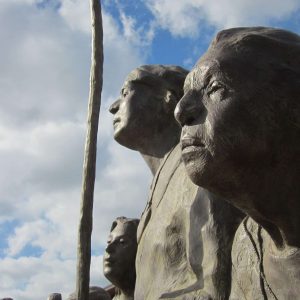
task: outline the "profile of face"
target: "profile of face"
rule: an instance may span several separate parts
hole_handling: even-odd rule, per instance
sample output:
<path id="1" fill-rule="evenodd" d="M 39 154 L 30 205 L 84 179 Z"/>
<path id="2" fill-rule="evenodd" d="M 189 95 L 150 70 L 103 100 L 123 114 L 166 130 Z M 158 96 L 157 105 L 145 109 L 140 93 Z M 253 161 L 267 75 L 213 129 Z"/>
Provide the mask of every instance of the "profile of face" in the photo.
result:
<path id="1" fill-rule="evenodd" d="M 256 161 L 256 158 L 267 151 L 267 147 L 260 139 L 260 135 L 257 131 L 257 126 L 256 121 L 250 118 L 251 100 L 251 91 L 249 82 L 249 78 L 243 78 L 243 67 L 237 63 L 234 70 L 240 74 L 239 78 L 230 72 L 230 68 L 234 66 L 234 52 L 231 58 L 226 57 L 226 61 L 221 61 L 222 57 L 211 55 L 208 59 L 201 61 L 187 77 L 184 88 L 185 94 L 177 106 L 175 113 L 176 118 L 182 126 L 181 142 L 182 148 L 182 156 L 189 174 L 194 182 L 205 187 L 212 181 L 216 180 L 220 172 L 228 175 L 228 170 L 232 170 L 233 166 L 248 159 Z M 253 81 L 253 87 L 256 85 Z"/>
<path id="2" fill-rule="evenodd" d="M 268 60 L 268 56 L 262 56 L 260 48 L 256 49 L 256 43 L 260 42 L 259 47 L 265 47 L 259 36 L 252 44 L 250 38 L 246 39 L 245 51 L 238 52 L 235 47 L 225 47 L 217 43 L 207 51 L 187 77 L 184 86 L 184 95 L 175 109 L 175 117 L 182 127 L 181 141 L 182 155 L 188 174 L 196 184 L 216 192 L 221 192 L 225 195 L 230 195 L 230 191 L 241 187 L 241 181 L 245 176 L 250 174 L 254 176 L 258 165 L 262 168 L 270 162 L 276 141 L 276 136 L 272 133 L 276 127 L 276 118 L 280 118 L 275 105 L 277 90 L 275 93 L 278 77 L 282 83 L 282 78 L 274 74 L 273 65 Z M 263 58 L 261 63 L 256 61 L 261 55 Z M 246 52 L 250 46 L 252 51 Z"/>
<path id="3" fill-rule="evenodd" d="M 124 146 L 137 151 L 139 141 L 143 137 L 149 138 L 155 134 L 156 128 L 157 116 L 161 114 L 162 107 L 159 101 L 155 101 L 157 97 L 154 93 L 154 89 L 140 81 L 126 81 L 121 90 L 120 97 L 110 106 L 109 110 L 114 116 L 113 122 L 114 132 L 114 137 L 117 142 Z"/>
<path id="4" fill-rule="evenodd" d="M 166 65 L 145 65 L 135 69 L 128 75 L 122 88 L 119 99 L 112 104 L 109 110 L 114 116 L 113 122 L 114 130 L 114 137 L 117 142 L 126 147 L 134 150 L 143 151 L 149 146 L 149 141 L 155 141 L 166 128 L 175 127 L 178 133 L 179 129 L 173 115 L 175 106 L 182 95 L 182 89 L 184 80 L 188 72 L 184 69 L 178 66 Z"/>
<path id="5" fill-rule="evenodd" d="M 137 231 L 138 219 L 129 219 L 122 217 L 117 219 L 113 222 L 112 229 L 109 235 L 103 259 L 103 270 L 105 277 L 111 281 L 115 285 L 121 289 L 123 285 L 127 285 L 127 280 L 132 280 L 133 277 L 135 282 L 135 260 L 137 248 L 136 231 Z"/>

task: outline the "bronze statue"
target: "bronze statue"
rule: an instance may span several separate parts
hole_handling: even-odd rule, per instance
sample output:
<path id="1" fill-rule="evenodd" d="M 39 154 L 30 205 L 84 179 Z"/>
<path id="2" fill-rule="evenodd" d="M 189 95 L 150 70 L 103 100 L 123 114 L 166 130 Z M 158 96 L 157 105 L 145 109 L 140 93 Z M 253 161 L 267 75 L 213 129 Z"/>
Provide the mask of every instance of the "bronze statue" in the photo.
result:
<path id="1" fill-rule="evenodd" d="M 181 152 L 178 144 L 181 130 L 176 121 L 173 114 L 176 105 L 183 94 L 183 84 L 188 71 L 176 66 L 146 65 L 133 70 L 128 76 L 122 89 L 120 98 L 111 106 L 110 110 L 114 115 L 114 137 L 121 144 L 129 148 L 140 152 L 154 175 L 147 205 L 142 215 L 138 230 L 138 246 L 136 262 L 136 268 L 137 276 L 135 290 L 135 300 L 180 299 L 227 299 L 230 289 L 230 280 L 231 262 L 230 255 L 232 242 L 235 230 L 240 222 L 240 216 L 239 212 L 223 201 L 218 200 L 214 195 L 193 184 L 186 174 L 181 158 Z"/>
<path id="2" fill-rule="evenodd" d="M 173 114 L 175 107 L 182 94 L 182 88 L 184 80 L 188 72 L 182 68 L 176 66 L 146 65 L 135 69 L 128 75 L 121 90 L 120 98 L 111 105 L 110 111 L 114 116 L 113 124 L 114 128 L 114 137 L 117 142 L 126 147 L 140 152 L 154 175 L 159 167 L 166 153 L 167 153 L 178 144 L 180 136 L 180 126 L 178 126 Z"/>
<path id="3" fill-rule="evenodd" d="M 193 182 L 226 199 L 247 215 L 237 231 L 232 249 L 233 273 L 231 299 L 299 299 L 300 291 L 300 168 L 300 100 L 300 36 L 287 31 L 273 28 L 254 27 L 252 28 L 235 28 L 221 31 L 212 42 L 209 48 L 186 78 L 184 89 L 185 93 L 175 111 L 175 115 L 182 127 L 181 143 L 182 147 L 182 156 L 188 173 Z"/>
<path id="4" fill-rule="evenodd" d="M 107 245 L 103 259 L 103 270 L 105 277 L 113 283 L 116 289 L 114 300 L 132 300 L 134 295 L 134 291 L 136 275 L 135 268 L 135 262 L 137 247 L 137 243 L 136 234 L 139 221 L 138 219 L 131 219 L 123 217 L 119 217 L 113 222 L 110 233 L 108 238 Z"/>

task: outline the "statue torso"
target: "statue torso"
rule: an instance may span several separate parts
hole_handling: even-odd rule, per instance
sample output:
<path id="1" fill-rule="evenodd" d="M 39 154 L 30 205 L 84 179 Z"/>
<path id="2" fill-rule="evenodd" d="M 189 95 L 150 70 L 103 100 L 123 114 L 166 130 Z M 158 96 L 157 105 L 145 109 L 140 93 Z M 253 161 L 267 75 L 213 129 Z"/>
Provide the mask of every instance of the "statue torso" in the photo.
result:
<path id="1" fill-rule="evenodd" d="M 232 276 L 232 289 L 230 299 L 233 300 L 249 299 L 253 300 L 268 299 L 300 299 L 300 250 L 293 251 L 289 254 L 282 256 L 277 256 L 271 253 L 269 245 L 270 238 L 266 231 L 251 218 L 246 218 L 242 223 L 236 233 L 233 245 L 232 254 L 232 261 L 233 265 Z"/>
<path id="2" fill-rule="evenodd" d="M 203 287 L 208 294 L 216 295 L 216 280 L 223 290 L 228 289 L 228 281 L 230 274 L 230 255 L 233 233 L 222 240 L 219 227 L 223 227 L 223 222 L 215 212 L 224 210 L 227 205 L 222 201 L 215 201 L 211 194 L 193 184 L 187 175 L 183 164 L 180 159 L 180 150 L 178 146 L 172 151 L 153 181 L 150 196 L 150 209 L 146 209 L 142 216 L 138 231 L 138 248 L 136 262 L 136 268 L 137 276 L 135 292 L 135 300 L 142 300 L 175 299 L 196 299 L 197 295 L 204 294 Z M 226 272 L 226 279 L 220 277 Z M 226 296 L 218 298 L 223 300 Z M 227 291 L 221 291 L 225 295 Z M 220 209 L 215 208 L 220 205 Z"/>
<path id="3" fill-rule="evenodd" d="M 183 173 L 184 171 L 182 163 L 171 153 L 160 173 L 159 177 L 156 184 L 154 178 L 150 195 L 152 194 L 151 215 L 150 219 L 147 224 L 143 224 L 143 218 L 150 218 L 144 214 L 138 227 L 145 226 L 139 241 L 136 262 L 137 278 L 135 292 L 135 300 L 158 299 L 165 292 L 177 290 L 185 288 L 191 282 L 195 282 L 197 279 L 188 260 L 187 237 L 190 225 L 189 222 L 189 214 L 191 202 L 195 197 L 197 193 L 197 189 Z"/>

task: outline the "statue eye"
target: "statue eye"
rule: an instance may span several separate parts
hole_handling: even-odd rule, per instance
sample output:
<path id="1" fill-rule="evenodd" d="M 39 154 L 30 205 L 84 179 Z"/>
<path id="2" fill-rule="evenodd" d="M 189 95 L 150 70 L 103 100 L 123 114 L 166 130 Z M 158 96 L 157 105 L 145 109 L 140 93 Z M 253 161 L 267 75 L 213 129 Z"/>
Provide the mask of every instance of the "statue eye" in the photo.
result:
<path id="1" fill-rule="evenodd" d="M 126 241 L 122 238 L 118 241 L 122 244 L 126 243 L 124 242 Z"/>
<path id="2" fill-rule="evenodd" d="M 129 93 L 127 89 L 122 89 L 121 94 L 123 97 L 126 97 Z"/>
<path id="3" fill-rule="evenodd" d="M 208 87 L 207 94 L 213 101 L 222 101 L 226 95 L 226 94 L 228 90 L 226 86 L 224 84 L 217 81 L 215 81 Z"/>

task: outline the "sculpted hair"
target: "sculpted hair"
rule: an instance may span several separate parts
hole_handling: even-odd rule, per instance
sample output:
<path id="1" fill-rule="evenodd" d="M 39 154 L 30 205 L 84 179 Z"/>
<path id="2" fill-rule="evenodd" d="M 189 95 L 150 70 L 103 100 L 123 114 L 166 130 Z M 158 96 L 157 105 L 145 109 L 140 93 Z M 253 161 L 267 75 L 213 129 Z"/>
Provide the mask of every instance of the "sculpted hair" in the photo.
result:
<path id="1" fill-rule="evenodd" d="M 172 101 L 168 104 L 171 106 L 169 110 L 173 113 L 174 109 L 177 103 L 183 95 L 183 87 L 185 79 L 189 71 L 179 66 L 171 65 L 162 65 L 155 64 L 151 65 L 143 65 L 133 70 L 127 77 L 126 81 L 138 82 L 149 86 L 155 90 L 157 94 L 158 98 L 162 98 L 166 96 L 167 91 L 173 94 Z"/>
<path id="2" fill-rule="evenodd" d="M 112 232 L 117 225 L 119 224 L 123 224 L 129 227 L 131 232 L 136 233 L 139 222 L 139 219 L 129 218 L 127 218 L 123 216 L 120 217 L 117 217 L 115 221 L 113 221 L 110 232 Z"/>

